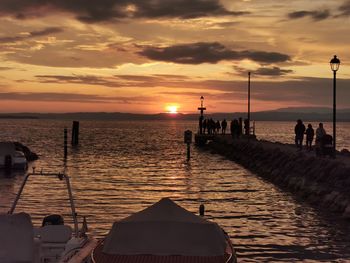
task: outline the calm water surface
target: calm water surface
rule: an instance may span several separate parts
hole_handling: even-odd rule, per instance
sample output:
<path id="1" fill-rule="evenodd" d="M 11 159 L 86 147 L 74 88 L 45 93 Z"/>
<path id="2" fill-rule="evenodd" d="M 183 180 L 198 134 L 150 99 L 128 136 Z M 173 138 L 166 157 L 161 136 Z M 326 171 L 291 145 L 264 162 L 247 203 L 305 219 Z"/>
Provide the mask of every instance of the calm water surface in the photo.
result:
<path id="1" fill-rule="evenodd" d="M 80 147 L 74 149 L 70 148 L 66 168 L 72 182 L 78 213 L 87 217 L 90 233 L 96 236 L 103 236 L 115 221 L 142 209 L 164 197 L 171 197 L 181 205 L 191 211 L 197 212 L 200 204 L 205 203 L 207 217 L 219 223 L 229 234 L 236 247 L 240 262 L 350 262 L 350 229 L 347 222 L 333 218 L 293 199 L 293 197 L 259 178 L 239 165 L 220 156 L 192 148 L 192 159 L 188 164 L 185 160 L 186 150 L 183 141 L 183 132 L 187 129 L 196 130 L 196 122 L 177 121 L 131 122 L 101 121 L 81 121 Z M 1 140 L 18 140 L 29 146 L 32 150 L 40 154 L 40 159 L 32 165 L 45 172 L 56 172 L 63 171 L 63 128 L 72 126 L 70 121 L 38 120 L 1 120 Z M 31 214 L 35 223 L 39 225 L 43 216 L 52 213 L 62 213 L 69 222 L 69 208 L 63 183 L 55 178 L 40 177 L 28 185 L 16 211 L 27 211 Z M 295 123 L 267 123 L 261 122 L 256 124 L 258 137 L 286 142 L 293 141 L 292 131 Z M 0 212 L 7 212 L 24 176 L 19 174 L 11 179 L 0 174 Z M 342 139 L 350 129 L 349 124 L 344 124 L 340 126 Z M 341 142 L 345 148 L 350 148 L 345 142 Z"/>

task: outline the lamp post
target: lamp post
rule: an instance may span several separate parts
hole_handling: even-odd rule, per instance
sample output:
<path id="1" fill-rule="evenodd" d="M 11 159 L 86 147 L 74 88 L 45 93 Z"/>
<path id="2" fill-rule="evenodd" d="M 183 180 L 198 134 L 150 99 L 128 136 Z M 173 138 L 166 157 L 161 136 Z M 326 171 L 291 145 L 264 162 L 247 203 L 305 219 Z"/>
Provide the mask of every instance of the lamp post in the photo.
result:
<path id="1" fill-rule="evenodd" d="M 248 119 L 248 125 L 247 130 L 248 128 L 248 135 L 250 135 L 250 82 L 251 72 L 248 72 L 248 117 L 247 115 Z"/>
<path id="2" fill-rule="evenodd" d="M 340 61 L 335 54 L 332 60 L 331 58 L 330 65 L 333 72 L 333 144 L 334 154 L 335 156 L 336 146 L 336 73 L 338 70 L 340 65 Z"/>
<path id="3" fill-rule="evenodd" d="M 198 108 L 199 111 L 200 109 L 199 125 L 199 134 L 203 134 L 203 120 L 204 118 L 203 113 L 205 109 L 206 111 L 206 109 L 203 105 L 204 101 L 204 97 L 202 95 L 200 98 L 201 103 L 201 107 Z"/>

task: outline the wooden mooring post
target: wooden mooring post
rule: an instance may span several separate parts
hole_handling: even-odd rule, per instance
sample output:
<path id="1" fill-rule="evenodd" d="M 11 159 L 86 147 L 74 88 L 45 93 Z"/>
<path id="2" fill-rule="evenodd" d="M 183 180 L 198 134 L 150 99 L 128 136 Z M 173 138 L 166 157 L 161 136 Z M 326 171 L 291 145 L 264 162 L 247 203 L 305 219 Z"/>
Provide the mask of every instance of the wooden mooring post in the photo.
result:
<path id="1" fill-rule="evenodd" d="M 75 146 L 79 144 L 79 122 L 77 121 L 73 121 L 72 132 L 72 140 L 71 142 L 72 146 Z"/>
<path id="2" fill-rule="evenodd" d="M 184 133 L 184 143 L 188 144 L 187 145 L 187 161 L 191 160 L 190 159 L 191 154 L 190 151 L 190 145 L 192 142 L 192 131 L 188 130 L 187 129 Z"/>

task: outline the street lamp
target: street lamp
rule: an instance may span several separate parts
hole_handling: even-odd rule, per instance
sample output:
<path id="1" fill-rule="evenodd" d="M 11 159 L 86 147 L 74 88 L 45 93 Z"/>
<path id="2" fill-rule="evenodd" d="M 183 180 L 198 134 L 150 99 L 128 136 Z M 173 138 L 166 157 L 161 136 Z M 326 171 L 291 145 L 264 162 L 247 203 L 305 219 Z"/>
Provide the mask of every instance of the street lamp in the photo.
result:
<path id="1" fill-rule="evenodd" d="M 248 137 L 250 134 L 250 84 L 251 72 L 248 72 L 248 117 L 247 115 L 248 119 L 248 128 L 247 126 L 248 132 Z"/>
<path id="2" fill-rule="evenodd" d="M 200 98 L 201 103 L 201 107 L 198 108 L 199 111 L 200 109 L 199 125 L 199 134 L 203 134 L 203 121 L 204 117 L 203 114 L 204 110 L 206 110 L 205 106 L 204 108 L 203 106 L 204 98 L 202 95 Z"/>
<path id="3" fill-rule="evenodd" d="M 335 155 L 336 147 L 336 73 L 338 70 L 340 65 L 340 61 L 335 54 L 334 57 L 330 62 L 330 65 L 333 72 L 333 145 L 334 153 Z"/>

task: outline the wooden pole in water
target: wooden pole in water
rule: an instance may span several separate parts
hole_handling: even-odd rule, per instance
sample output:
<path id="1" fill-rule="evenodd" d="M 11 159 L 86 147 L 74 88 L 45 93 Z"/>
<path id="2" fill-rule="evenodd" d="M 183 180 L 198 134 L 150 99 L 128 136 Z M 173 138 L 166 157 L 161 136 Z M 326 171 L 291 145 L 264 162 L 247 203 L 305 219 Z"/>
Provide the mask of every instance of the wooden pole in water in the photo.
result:
<path id="1" fill-rule="evenodd" d="M 202 215 L 202 218 L 205 214 L 205 208 L 204 204 L 201 204 L 199 207 L 199 213 L 201 217 Z"/>
<path id="2" fill-rule="evenodd" d="M 192 142 L 192 131 L 188 130 L 187 129 L 184 133 L 184 143 L 188 144 L 187 145 L 187 161 L 191 160 L 190 159 L 190 145 Z"/>
<path id="3" fill-rule="evenodd" d="M 64 158 L 66 161 L 67 157 L 67 128 L 64 128 Z"/>
<path id="4" fill-rule="evenodd" d="M 72 132 L 72 140 L 71 142 L 72 146 L 75 146 L 79 144 L 79 122 L 77 121 L 73 121 Z"/>
<path id="5" fill-rule="evenodd" d="M 190 143 L 187 143 L 187 161 L 189 161 L 191 157 L 190 148 Z"/>

